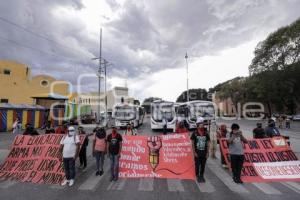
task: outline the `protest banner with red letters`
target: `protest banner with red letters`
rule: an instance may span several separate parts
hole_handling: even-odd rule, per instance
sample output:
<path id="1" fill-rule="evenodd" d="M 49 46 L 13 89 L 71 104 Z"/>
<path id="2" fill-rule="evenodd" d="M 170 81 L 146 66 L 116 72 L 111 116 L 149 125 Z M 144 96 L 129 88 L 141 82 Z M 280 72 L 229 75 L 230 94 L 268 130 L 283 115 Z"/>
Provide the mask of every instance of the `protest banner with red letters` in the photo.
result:
<path id="1" fill-rule="evenodd" d="M 49 135 L 31 136 L 16 136 L 12 145 L 10 152 L 5 161 L 0 167 L 0 180 L 11 180 L 15 181 L 26 182 L 52 184 L 59 184 L 64 180 L 65 176 L 62 163 L 59 158 L 61 158 L 60 146 L 60 142 L 64 135 L 54 134 L 47 134 Z M 80 140 L 81 144 L 83 143 L 85 136 L 80 136 Z"/>
<path id="2" fill-rule="evenodd" d="M 190 139 L 188 133 L 183 133 L 181 134 L 176 134 L 153 136 L 123 136 L 122 150 L 119 165 L 120 167 L 119 172 L 120 178 L 143 178 L 147 177 L 181 179 L 188 179 L 195 180 L 194 158 Z"/>
<path id="3" fill-rule="evenodd" d="M 245 160 L 241 178 L 245 182 L 258 182 L 291 181 L 300 181 L 300 162 L 295 154 L 287 143 L 283 137 L 275 137 L 273 138 L 255 139 L 249 140 L 244 145 L 244 154 Z M 230 158 L 227 140 L 222 138 L 220 142 L 222 152 L 225 158 L 227 165 L 230 166 Z"/>

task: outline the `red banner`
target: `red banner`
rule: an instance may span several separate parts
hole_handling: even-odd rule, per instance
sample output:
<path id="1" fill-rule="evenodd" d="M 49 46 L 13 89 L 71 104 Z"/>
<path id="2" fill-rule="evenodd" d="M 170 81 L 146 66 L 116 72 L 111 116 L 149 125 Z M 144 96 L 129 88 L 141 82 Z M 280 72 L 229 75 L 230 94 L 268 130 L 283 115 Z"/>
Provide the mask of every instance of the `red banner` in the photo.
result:
<path id="1" fill-rule="evenodd" d="M 256 139 L 248 140 L 248 143 L 244 144 L 244 153 L 245 159 L 244 166 L 242 172 L 242 180 L 245 182 L 258 182 L 291 181 L 300 181 L 300 162 L 297 157 L 286 142 L 284 138 L 280 137 L 276 137 L 274 138 Z M 230 158 L 228 146 L 226 139 L 221 139 L 220 145 L 226 162 L 229 167 L 230 165 Z"/>
<path id="2" fill-rule="evenodd" d="M 60 146 L 60 142 L 63 136 L 64 135 L 52 134 L 44 135 L 30 137 L 32 136 L 16 136 L 14 141 L 10 152 L 4 163 L 0 167 L 0 180 L 11 180 L 23 182 L 43 183 L 50 184 L 58 184 L 63 181 L 65 176 L 62 162 L 58 159 L 61 157 Z M 80 136 L 81 145 L 85 137 L 86 136 Z"/>
<path id="3" fill-rule="evenodd" d="M 120 177 L 127 178 L 134 178 L 149 177 L 162 178 L 185 179 L 195 179 L 195 174 L 194 161 L 191 143 L 189 136 L 186 132 L 185 134 L 176 134 L 153 136 L 123 136 L 122 151 L 120 161 Z"/>

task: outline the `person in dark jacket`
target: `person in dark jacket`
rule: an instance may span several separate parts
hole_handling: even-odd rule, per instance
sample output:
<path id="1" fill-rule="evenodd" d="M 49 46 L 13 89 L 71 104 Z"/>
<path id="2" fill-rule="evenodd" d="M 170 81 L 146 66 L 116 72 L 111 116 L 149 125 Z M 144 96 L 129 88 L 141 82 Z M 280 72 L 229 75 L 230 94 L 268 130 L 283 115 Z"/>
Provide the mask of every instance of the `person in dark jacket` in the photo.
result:
<path id="1" fill-rule="evenodd" d="M 51 122 L 49 121 L 48 120 L 45 130 L 45 134 L 54 134 L 55 133 L 55 129 L 51 126 Z"/>
<path id="2" fill-rule="evenodd" d="M 275 121 L 271 119 L 268 121 L 268 125 L 265 129 L 265 132 L 267 137 L 273 137 L 280 136 L 280 132 L 279 131 L 275 125 Z"/>
<path id="3" fill-rule="evenodd" d="M 78 134 L 79 136 L 84 135 L 86 136 L 81 147 L 79 154 L 80 165 L 79 169 L 80 168 L 84 171 L 86 169 L 87 165 L 87 147 L 89 143 L 89 139 L 88 137 L 93 134 L 86 134 L 86 132 L 85 132 L 83 127 L 81 126 L 79 126 L 78 129 Z"/>
<path id="4" fill-rule="evenodd" d="M 266 136 L 265 131 L 262 127 L 262 123 L 257 123 L 257 127 L 254 129 L 253 130 L 253 138 L 256 139 L 265 138 Z"/>

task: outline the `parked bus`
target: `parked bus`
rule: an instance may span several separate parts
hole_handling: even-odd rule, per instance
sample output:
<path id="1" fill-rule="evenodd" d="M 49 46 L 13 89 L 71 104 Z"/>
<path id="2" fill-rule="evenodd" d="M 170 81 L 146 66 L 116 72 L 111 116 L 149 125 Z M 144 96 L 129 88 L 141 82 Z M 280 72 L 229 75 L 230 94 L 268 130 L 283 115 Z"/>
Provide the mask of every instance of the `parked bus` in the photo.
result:
<path id="1" fill-rule="evenodd" d="M 176 115 L 178 120 L 185 120 L 187 124 L 189 129 L 194 129 L 196 128 L 196 124 L 197 118 L 201 117 L 205 119 L 206 120 L 210 121 L 211 124 L 215 123 L 215 110 L 214 105 L 212 102 L 208 101 L 204 101 L 196 100 L 197 101 L 192 101 L 183 103 L 176 106 Z"/>
<path id="2" fill-rule="evenodd" d="M 118 104 L 113 107 L 112 117 L 114 118 L 115 122 L 115 126 L 120 127 L 126 127 L 128 123 L 133 123 L 135 128 L 143 124 L 143 121 L 145 113 L 143 107 L 135 105 L 129 104 Z"/>
<path id="3" fill-rule="evenodd" d="M 163 123 L 163 119 L 164 117 L 167 121 L 167 129 L 175 129 L 176 119 L 175 104 L 172 102 L 165 101 L 161 100 L 157 100 L 151 103 L 151 129 L 154 130 L 163 129 L 164 124 Z"/>

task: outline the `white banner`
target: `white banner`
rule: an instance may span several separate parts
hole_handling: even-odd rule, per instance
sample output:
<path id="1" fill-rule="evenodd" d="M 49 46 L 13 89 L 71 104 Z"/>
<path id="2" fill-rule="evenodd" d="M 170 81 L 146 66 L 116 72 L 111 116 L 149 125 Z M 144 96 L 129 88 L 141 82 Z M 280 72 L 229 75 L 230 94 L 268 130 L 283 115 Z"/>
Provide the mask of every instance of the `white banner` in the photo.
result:
<path id="1" fill-rule="evenodd" d="M 253 163 L 253 165 L 257 173 L 264 179 L 291 179 L 300 178 L 300 161 L 286 161 L 282 162 L 275 162 L 257 163 Z"/>

